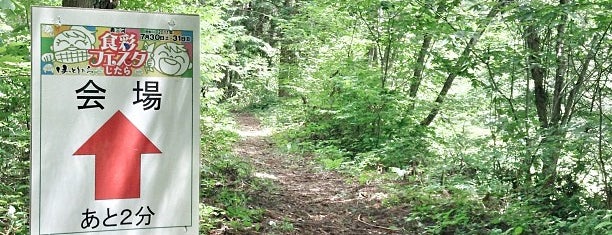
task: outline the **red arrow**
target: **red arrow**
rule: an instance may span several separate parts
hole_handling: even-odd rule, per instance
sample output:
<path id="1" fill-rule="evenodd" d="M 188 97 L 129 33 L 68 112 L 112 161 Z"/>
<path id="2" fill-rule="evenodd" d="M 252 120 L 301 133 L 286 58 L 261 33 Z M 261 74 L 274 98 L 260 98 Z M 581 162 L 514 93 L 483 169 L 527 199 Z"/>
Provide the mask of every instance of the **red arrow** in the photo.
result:
<path id="1" fill-rule="evenodd" d="M 141 158 L 141 154 L 150 153 L 162 153 L 142 132 L 127 119 L 123 113 L 118 111 L 95 132 L 73 155 L 96 155 L 95 160 L 95 200 L 136 198 L 140 198 Z"/>

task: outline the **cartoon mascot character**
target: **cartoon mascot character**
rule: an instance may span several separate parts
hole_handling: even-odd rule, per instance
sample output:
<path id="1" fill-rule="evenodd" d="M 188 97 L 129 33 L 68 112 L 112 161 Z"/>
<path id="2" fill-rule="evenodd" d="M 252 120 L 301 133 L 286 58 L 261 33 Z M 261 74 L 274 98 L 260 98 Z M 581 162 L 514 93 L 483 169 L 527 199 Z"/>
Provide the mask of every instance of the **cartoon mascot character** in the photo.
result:
<path id="1" fill-rule="evenodd" d="M 55 61 L 68 64 L 78 63 L 87 61 L 90 57 L 88 50 L 94 48 L 95 38 L 94 33 L 81 26 L 72 26 L 71 28 L 56 35 L 51 46 L 52 53 L 47 53 L 42 56 L 42 60 L 45 62 Z"/>

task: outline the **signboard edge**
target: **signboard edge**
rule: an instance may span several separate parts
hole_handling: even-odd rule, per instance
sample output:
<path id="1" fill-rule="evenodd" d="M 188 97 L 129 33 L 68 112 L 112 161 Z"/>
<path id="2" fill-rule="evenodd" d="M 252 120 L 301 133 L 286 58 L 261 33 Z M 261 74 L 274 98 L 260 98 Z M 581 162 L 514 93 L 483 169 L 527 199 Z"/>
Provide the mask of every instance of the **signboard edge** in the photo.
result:
<path id="1" fill-rule="evenodd" d="M 41 184 L 40 178 L 41 172 L 40 158 L 42 157 L 42 145 L 40 137 L 41 133 L 41 106 L 40 99 L 42 98 L 41 91 L 41 70 L 40 65 L 41 57 L 40 53 L 41 47 L 40 36 L 41 38 L 41 30 L 40 25 L 44 23 L 54 23 L 45 18 L 49 15 L 59 15 L 75 10 L 104 11 L 99 9 L 92 9 L 31 6 L 31 41 L 32 45 L 31 50 L 31 116 L 32 130 L 30 136 L 31 141 L 30 152 L 31 167 L 30 210 L 30 234 L 41 234 L 40 220 L 41 202 L 39 197 L 41 192 L 40 188 Z M 193 172 L 192 177 L 192 207 L 191 212 L 192 228 L 193 234 L 199 234 L 199 182 L 200 156 L 201 152 L 200 147 L 200 92 L 200 72 L 199 68 L 200 58 L 200 26 L 199 15 L 189 14 L 175 14 L 134 12 L 111 10 L 104 10 L 108 12 L 118 12 L 186 17 L 194 17 L 197 24 L 192 27 L 175 28 L 175 30 L 192 30 L 194 38 L 193 59 L 194 67 L 192 93 L 194 99 L 192 109 L 193 116 L 192 127 L 194 129 L 192 145 L 192 168 Z M 67 21 L 64 21 L 63 24 L 90 24 Z M 43 11 L 49 11 L 47 15 L 43 14 Z M 117 24 L 113 25 L 109 26 L 122 26 Z"/>

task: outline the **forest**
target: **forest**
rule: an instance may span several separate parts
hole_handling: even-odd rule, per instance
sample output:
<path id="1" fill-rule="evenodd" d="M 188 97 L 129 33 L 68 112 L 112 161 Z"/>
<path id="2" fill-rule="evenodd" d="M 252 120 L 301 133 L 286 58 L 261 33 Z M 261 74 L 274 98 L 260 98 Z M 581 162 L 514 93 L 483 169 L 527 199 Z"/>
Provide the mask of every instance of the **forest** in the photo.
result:
<path id="1" fill-rule="evenodd" d="M 362 187 L 375 187 L 386 195 L 379 206 L 387 211 L 402 208 L 402 213 L 391 213 L 388 224 L 379 226 L 359 215 L 353 222 L 395 234 L 612 234 L 612 0 L 282 0 L 0 0 L 0 234 L 29 234 L 30 201 L 31 55 L 31 6 L 78 6 L 113 9 L 127 11 L 196 14 L 200 16 L 200 94 L 201 161 L 200 184 L 200 234 L 310 234 L 297 219 L 285 215 L 274 221 L 267 219 L 271 212 L 256 200 L 259 195 L 275 195 L 276 181 L 257 176 L 258 167 L 235 151 L 240 140 L 236 116 L 248 113 L 257 117 L 265 127 L 273 130 L 269 140 L 275 154 L 288 158 L 301 159 L 315 165 L 318 170 L 341 175 L 343 180 Z M 325 234 L 361 234 L 344 230 L 326 230 Z"/>

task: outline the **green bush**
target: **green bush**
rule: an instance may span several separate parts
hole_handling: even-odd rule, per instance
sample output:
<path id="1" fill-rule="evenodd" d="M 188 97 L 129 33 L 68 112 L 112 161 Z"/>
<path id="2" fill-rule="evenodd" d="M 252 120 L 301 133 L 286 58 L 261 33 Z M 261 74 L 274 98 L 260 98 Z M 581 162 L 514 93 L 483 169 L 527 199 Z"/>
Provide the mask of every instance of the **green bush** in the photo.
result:
<path id="1" fill-rule="evenodd" d="M 569 233 L 574 234 L 612 234 L 612 210 L 596 210 L 589 213 L 579 216 L 573 217 L 568 220 L 570 221 L 567 225 Z"/>

